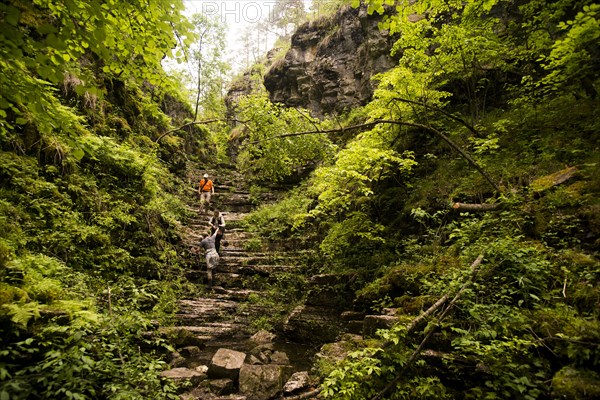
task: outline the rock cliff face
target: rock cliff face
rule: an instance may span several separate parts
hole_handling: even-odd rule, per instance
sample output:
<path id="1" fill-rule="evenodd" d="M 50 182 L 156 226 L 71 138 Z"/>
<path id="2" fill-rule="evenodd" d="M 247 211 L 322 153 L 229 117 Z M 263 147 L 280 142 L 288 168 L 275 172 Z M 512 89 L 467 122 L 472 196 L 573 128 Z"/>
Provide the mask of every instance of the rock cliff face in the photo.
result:
<path id="1" fill-rule="evenodd" d="M 329 114 L 338 114 L 357 106 L 364 105 L 372 96 L 375 87 L 371 79 L 373 75 L 389 69 L 397 63 L 389 54 L 394 39 L 380 30 L 377 25 L 381 20 L 378 15 L 367 15 L 365 8 L 355 9 L 348 7 L 340 10 L 335 16 L 311 22 L 300 27 L 292 37 L 291 47 L 282 59 L 275 61 L 265 75 L 264 84 L 270 95 L 271 101 L 281 103 L 291 107 L 305 107 L 318 117 Z"/>

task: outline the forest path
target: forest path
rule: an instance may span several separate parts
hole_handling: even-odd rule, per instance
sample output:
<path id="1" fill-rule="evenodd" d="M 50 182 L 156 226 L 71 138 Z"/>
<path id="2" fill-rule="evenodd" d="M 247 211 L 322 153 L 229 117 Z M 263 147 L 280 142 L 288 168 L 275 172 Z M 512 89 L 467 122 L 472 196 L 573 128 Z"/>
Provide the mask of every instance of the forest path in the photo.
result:
<path id="1" fill-rule="evenodd" d="M 200 214 L 198 197 L 190 192 L 188 207 L 195 215 L 184 228 L 184 242 L 189 249 L 191 269 L 186 272 L 189 281 L 198 284 L 199 293 L 192 297 L 179 300 L 175 324 L 180 336 L 190 338 L 178 344 L 177 351 L 170 362 L 172 367 L 182 367 L 199 371 L 210 364 L 215 353 L 222 348 L 248 353 L 255 345 L 249 339 L 273 312 L 264 300 L 269 297 L 269 291 L 275 288 L 279 274 L 302 273 L 302 253 L 263 251 L 254 236 L 243 227 L 242 220 L 256 207 L 240 174 L 231 169 L 217 171 L 195 171 L 189 180 L 197 189 L 197 182 L 204 172 L 214 181 L 216 194 L 212 197 L 211 210 Z M 198 245 L 210 228 L 209 221 L 213 210 L 218 210 L 225 217 L 226 229 L 220 250 L 221 255 L 219 264 L 214 274 L 212 287 L 206 286 L 206 266 L 204 252 Z M 308 346 L 285 342 L 285 338 L 279 338 L 273 343 L 275 351 L 285 352 L 294 371 L 306 368 L 314 350 Z M 272 200 L 272 194 L 265 194 L 260 202 Z"/>

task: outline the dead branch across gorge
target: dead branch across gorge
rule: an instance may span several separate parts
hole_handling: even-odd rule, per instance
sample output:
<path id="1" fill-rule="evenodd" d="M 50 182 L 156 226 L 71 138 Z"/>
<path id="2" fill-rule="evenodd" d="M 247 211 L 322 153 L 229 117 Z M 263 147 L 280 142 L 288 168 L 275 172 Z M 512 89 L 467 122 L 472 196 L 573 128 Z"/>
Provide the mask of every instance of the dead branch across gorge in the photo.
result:
<path id="1" fill-rule="evenodd" d="M 190 122 L 173 129 L 167 131 L 161 134 L 154 142 L 157 143 L 166 136 L 170 134 L 191 126 L 198 125 L 203 125 L 218 122 L 238 122 L 244 124 L 248 122 L 235 119 L 228 119 L 220 118 L 218 119 L 212 119 L 200 121 L 196 121 Z"/>
<path id="2" fill-rule="evenodd" d="M 298 136 L 310 134 L 323 134 L 344 132 L 352 130 L 367 130 L 379 124 L 392 124 L 419 128 L 433 133 L 447 143 L 450 147 L 456 151 L 489 182 L 492 187 L 499 193 L 502 193 L 499 187 L 489 175 L 473 158 L 450 139 L 450 138 L 440 131 L 430 126 L 416 123 L 392 120 L 377 120 L 370 122 L 346 127 L 342 127 L 334 129 L 308 131 L 302 132 L 288 133 L 274 136 L 270 138 L 249 142 L 249 144 L 255 144 L 266 141 L 280 138 Z"/>

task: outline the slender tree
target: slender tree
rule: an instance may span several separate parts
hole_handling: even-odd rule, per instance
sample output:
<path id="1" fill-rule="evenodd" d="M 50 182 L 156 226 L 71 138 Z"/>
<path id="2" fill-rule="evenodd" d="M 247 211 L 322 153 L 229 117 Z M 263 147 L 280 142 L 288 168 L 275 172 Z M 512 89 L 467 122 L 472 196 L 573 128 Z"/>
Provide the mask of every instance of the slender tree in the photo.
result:
<path id="1" fill-rule="evenodd" d="M 191 60 L 196 66 L 195 74 L 196 89 L 194 105 L 195 109 L 194 116 L 194 120 L 198 119 L 199 112 L 206 114 L 212 112 L 217 112 L 221 110 L 222 98 L 225 88 L 225 76 L 230 67 L 223 59 L 226 45 L 225 38 L 225 25 L 218 19 L 210 19 L 206 15 L 199 13 L 192 16 L 192 20 L 197 37 L 197 41 L 192 47 L 191 56 Z"/>

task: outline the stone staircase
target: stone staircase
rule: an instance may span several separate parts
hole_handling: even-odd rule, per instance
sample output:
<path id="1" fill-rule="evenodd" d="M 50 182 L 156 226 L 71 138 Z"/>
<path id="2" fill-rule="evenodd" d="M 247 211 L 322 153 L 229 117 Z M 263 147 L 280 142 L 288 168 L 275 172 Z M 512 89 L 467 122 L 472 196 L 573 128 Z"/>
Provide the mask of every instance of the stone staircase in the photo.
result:
<path id="1" fill-rule="evenodd" d="M 273 312 L 262 299 L 266 297 L 269 286 L 276 282 L 280 274 L 304 273 L 302 258 L 307 255 L 302 252 L 290 252 L 282 253 L 260 249 L 253 237 L 243 226 L 242 221 L 254 207 L 250 194 L 243 186 L 243 180 L 234 170 L 220 171 L 207 171 L 215 183 L 215 194 L 212 199 L 210 208 L 219 210 L 225 218 L 226 230 L 221 246 L 221 256 L 219 265 L 214 274 L 212 287 L 206 287 L 206 267 L 203 249 L 199 248 L 199 243 L 208 231 L 211 212 L 198 214 L 198 198 L 190 192 L 188 209 L 195 214 L 184 228 L 184 241 L 189 250 L 189 269 L 187 273 L 188 280 L 198 285 L 200 294 L 191 298 L 179 300 L 175 328 L 178 336 L 187 339 L 176 343 L 177 351 L 171 356 L 170 363 L 173 371 L 182 372 L 184 376 L 166 374 L 173 379 L 188 379 L 190 374 L 195 377 L 206 373 L 218 349 L 226 349 L 250 354 L 255 345 L 250 339 L 257 329 L 252 326 L 254 320 L 270 316 Z M 288 342 L 285 337 L 277 337 L 270 345 L 272 351 L 285 352 L 289 361 L 287 371 L 291 373 L 306 368 L 307 362 L 317 349 L 310 345 Z M 214 382 L 207 376 L 203 376 L 200 384 L 193 382 L 194 389 L 181 396 L 187 399 L 231 399 L 230 395 L 238 390 L 236 386 L 224 388 Z M 201 176 L 205 171 L 197 171 L 195 176 Z M 261 201 L 268 200 L 272 195 L 268 194 Z M 247 399 L 241 395 L 236 399 Z M 250 395 L 249 399 L 259 399 Z"/>

